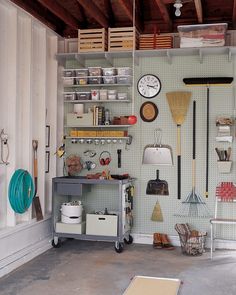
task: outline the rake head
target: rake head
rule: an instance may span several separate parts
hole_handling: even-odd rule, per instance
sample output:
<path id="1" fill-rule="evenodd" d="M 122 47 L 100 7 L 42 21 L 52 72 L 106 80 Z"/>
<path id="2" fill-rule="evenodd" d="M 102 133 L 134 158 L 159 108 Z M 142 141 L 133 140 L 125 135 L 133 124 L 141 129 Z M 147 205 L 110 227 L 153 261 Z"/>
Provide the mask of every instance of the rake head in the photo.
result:
<path id="1" fill-rule="evenodd" d="M 182 202 L 182 206 L 178 213 L 175 214 L 175 216 L 182 217 L 204 218 L 208 218 L 212 217 L 212 215 L 209 210 L 205 202 L 203 201 L 201 196 L 193 189 L 188 195 L 185 201 Z"/>

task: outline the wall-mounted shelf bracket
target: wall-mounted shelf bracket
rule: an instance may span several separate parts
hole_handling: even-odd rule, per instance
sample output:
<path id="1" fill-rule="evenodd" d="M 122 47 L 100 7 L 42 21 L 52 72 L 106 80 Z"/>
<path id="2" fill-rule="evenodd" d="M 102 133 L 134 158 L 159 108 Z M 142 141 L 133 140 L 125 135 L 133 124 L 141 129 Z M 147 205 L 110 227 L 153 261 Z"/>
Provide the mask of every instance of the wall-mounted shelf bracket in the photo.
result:
<path id="1" fill-rule="evenodd" d="M 172 57 L 169 50 L 166 51 L 167 60 L 169 64 L 172 64 Z"/>
<path id="2" fill-rule="evenodd" d="M 84 56 L 82 56 L 78 54 L 76 54 L 75 57 L 79 64 L 83 67 L 85 67 L 85 60 Z"/>

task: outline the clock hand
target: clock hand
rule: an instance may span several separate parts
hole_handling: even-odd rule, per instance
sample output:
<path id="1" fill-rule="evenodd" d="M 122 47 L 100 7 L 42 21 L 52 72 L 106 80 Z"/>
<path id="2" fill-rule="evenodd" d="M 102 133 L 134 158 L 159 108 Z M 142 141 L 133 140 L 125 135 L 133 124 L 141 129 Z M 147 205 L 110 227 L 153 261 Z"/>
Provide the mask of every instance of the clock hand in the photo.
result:
<path id="1" fill-rule="evenodd" d="M 156 88 L 156 84 L 155 86 L 151 85 L 147 85 L 147 87 L 154 88 Z"/>

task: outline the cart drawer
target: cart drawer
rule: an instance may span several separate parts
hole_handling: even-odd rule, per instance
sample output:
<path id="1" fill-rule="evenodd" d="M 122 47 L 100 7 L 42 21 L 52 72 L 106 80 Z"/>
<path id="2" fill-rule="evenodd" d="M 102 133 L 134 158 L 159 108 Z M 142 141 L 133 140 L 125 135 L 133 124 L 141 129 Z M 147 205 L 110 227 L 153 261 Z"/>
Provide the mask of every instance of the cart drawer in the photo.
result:
<path id="1" fill-rule="evenodd" d="M 86 234 L 93 235 L 113 236 L 117 236 L 117 232 L 118 216 L 114 215 L 110 215 L 90 214 L 86 214 Z"/>
<path id="2" fill-rule="evenodd" d="M 61 195 L 72 195 L 81 196 L 82 194 L 82 184 L 70 183 L 58 183 L 57 186 L 57 193 Z"/>

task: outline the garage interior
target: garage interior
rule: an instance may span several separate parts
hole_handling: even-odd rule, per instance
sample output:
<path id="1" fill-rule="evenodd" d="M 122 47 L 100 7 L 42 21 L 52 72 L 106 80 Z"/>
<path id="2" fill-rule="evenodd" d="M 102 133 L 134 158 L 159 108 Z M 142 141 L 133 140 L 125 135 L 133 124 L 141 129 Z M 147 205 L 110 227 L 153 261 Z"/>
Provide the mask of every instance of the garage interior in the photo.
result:
<path id="1" fill-rule="evenodd" d="M 0 77 L 1 106 L 0 111 L 0 254 L 0 295 L 26 294 L 143 294 L 143 289 L 148 294 L 235 294 L 234 275 L 236 241 L 235 124 L 236 1 L 196 0 L 55 0 L 11 0 L 0 0 L 0 62 L 1 66 Z"/>

